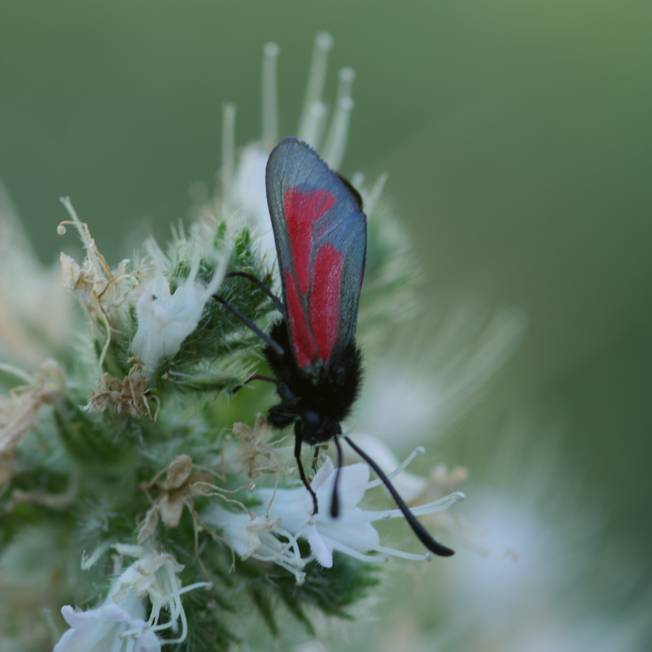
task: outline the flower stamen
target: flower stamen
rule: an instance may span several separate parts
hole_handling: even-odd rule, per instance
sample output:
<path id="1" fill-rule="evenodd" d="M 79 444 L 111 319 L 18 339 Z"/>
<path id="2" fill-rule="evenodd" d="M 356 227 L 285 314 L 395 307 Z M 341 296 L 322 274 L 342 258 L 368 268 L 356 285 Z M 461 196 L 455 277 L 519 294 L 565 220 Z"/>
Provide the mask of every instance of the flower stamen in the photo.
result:
<path id="1" fill-rule="evenodd" d="M 235 134 L 236 106 L 232 103 L 225 103 L 223 107 L 222 140 L 222 165 L 221 176 L 223 205 L 224 211 L 228 213 L 230 211 L 235 167 Z"/>
<path id="2" fill-rule="evenodd" d="M 351 116 L 354 106 L 354 102 L 352 98 L 348 97 L 344 97 L 337 102 L 334 115 L 332 119 L 330 130 L 323 147 L 323 157 L 330 167 L 336 170 L 340 167 L 345 154 L 349 127 Z"/>
<path id="3" fill-rule="evenodd" d="M 271 149 L 276 143 L 278 139 L 278 103 L 277 80 L 277 61 L 280 49 L 277 43 L 273 42 L 269 42 L 264 46 L 263 53 L 262 80 L 262 143 L 264 148 Z"/>
<path id="4" fill-rule="evenodd" d="M 407 456 L 405 460 L 401 463 L 391 472 L 387 474 L 388 479 L 393 479 L 406 469 L 414 460 L 418 456 L 425 454 L 425 448 L 421 446 L 418 446 Z M 368 487 L 370 488 L 374 488 L 383 484 L 380 479 L 375 479 L 377 480 L 370 481 Z"/>
<path id="5" fill-rule="evenodd" d="M 321 32 L 316 35 L 314 44 L 303 107 L 301 118 L 299 123 L 298 132 L 300 138 L 306 140 L 305 136 L 309 122 L 309 114 L 314 104 L 322 101 L 322 95 L 326 77 L 328 60 L 328 55 L 333 45 L 333 37 L 327 32 Z"/>

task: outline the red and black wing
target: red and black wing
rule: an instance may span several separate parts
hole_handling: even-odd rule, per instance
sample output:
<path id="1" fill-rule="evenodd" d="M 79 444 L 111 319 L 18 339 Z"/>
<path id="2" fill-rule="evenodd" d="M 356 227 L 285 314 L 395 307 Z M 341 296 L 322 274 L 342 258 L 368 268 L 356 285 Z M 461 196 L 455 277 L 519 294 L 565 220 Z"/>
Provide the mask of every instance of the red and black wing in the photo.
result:
<path id="1" fill-rule="evenodd" d="M 282 281 L 287 322 L 293 355 L 299 367 L 307 370 L 319 365 L 326 365 L 354 339 L 360 292 L 364 270 L 366 247 L 366 218 L 352 190 L 326 164 L 310 146 L 291 137 L 277 145 L 270 155 L 266 170 L 266 189 Z"/>

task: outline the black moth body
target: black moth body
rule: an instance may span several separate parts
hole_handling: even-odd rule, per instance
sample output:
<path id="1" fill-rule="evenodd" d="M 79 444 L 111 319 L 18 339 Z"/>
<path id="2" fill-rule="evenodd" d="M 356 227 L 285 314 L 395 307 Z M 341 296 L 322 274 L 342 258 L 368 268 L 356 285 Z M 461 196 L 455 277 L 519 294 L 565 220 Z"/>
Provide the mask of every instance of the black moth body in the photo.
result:
<path id="1" fill-rule="evenodd" d="M 361 353 L 355 342 L 351 342 L 329 365 L 319 367 L 313 372 L 300 368 L 292 356 L 287 353 L 290 349 L 289 337 L 285 320 L 279 320 L 272 328 L 270 337 L 284 349 L 283 355 L 269 345 L 265 350 L 265 355 L 275 375 L 280 402 L 268 411 L 268 422 L 276 427 L 282 428 L 294 423 L 295 435 L 305 443 L 313 445 L 326 442 L 335 436 L 341 434 L 341 423 L 348 415 L 359 393 L 362 377 L 362 364 Z"/>

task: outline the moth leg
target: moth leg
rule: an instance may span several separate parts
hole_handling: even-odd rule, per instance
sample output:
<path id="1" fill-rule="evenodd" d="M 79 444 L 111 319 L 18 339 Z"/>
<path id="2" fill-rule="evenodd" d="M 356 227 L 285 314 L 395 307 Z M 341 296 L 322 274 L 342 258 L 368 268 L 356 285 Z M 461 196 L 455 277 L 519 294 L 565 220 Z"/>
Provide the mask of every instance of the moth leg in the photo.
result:
<path id="1" fill-rule="evenodd" d="M 225 278 L 238 277 L 246 279 L 258 287 L 261 291 L 265 293 L 272 302 L 277 310 L 283 314 L 284 314 L 284 308 L 281 301 L 262 281 L 252 274 L 245 272 L 234 271 L 236 272 L 231 272 L 225 275 Z"/>
<path id="2" fill-rule="evenodd" d="M 273 377 L 260 374 L 254 374 L 248 378 L 242 383 L 234 388 L 230 393 L 235 394 L 251 382 L 258 380 L 267 382 L 276 383 L 276 379 Z"/>
<path id="3" fill-rule="evenodd" d="M 313 515 L 318 514 L 318 504 L 317 497 L 306 476 L 301 459 L 301 454 L 302 440 L 298 428 L 295 427 L 295 438 L 294 455 L 302 482 L 312 497 L 313 507 Z"/>
<path id="4" fill-rule="evenodd" d="M 272 407 L 268 410 L 267 419 L 272 426 L 278 428 L 283 428 L 297 421 L 297 416 L 292 406 L 282 402 L 277 405 Z"/>
<path id="5" fill-rule="evenodd" d="M 277 383 L 277 390 L 279 395 L 284 402 L 290 403 L 295 402 L 297 397 L 286 382 L 281 381 Z"/>
<path id="6" fill-rule="evenodd" d="M 281 356 L 285 356 L 285 350 L 274 340 L 251 320 L 249 319 L 237 308 L 218 294 L 214 294 L 213 298 L 223 305 L 226 309 L 239 319 L 246 326 L 271 348 L 272 348 L 277 355 Z"/>
<path id="7" fill-rule="evenodd" d="M 319 456 L 320 447 L 319 446 L 315 446 L 313 450 L 313 455 L 311 465 L 312 470 L 313 474 L 316 473 L 317 469 L 317 464 Z"/>
<path id="8" fill-rule="evenodd" d="M 247 379 L 246 383 L 248 383 L 255 380 L 258 380 L 266 382 L 270 382 L 276 384 L 276 378 L 269 376 L 261 374 L 255 374 L 251 376 L 251 377 Z"/>

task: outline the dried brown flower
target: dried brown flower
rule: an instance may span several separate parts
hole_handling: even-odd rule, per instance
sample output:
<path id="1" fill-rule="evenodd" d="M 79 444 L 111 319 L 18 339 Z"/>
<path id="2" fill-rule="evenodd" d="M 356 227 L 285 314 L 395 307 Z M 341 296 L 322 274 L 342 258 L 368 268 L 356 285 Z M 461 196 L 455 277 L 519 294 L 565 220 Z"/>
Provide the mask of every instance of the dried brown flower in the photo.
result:
<path id="1" fill-rule="evenodd" d="M 137 418 L 145 416 L 156 422 L 160 406 L 158 398 L 152 394 L 149 386 L 147 377 L 140 362 L 135 361 L 127 376 L 120 380 L 107 373 L 102 374 L 98 388 L 91 396 L 89 403 L 93 410 L 100 413 L 110 410 L 116 414 L 124 414 Z"/>
<path id="2" fill-rule="evenodd" d="M 145 516 L 138 535 L 138 542 L 142 543 L 150 538 L 154 533 L 160 520 L 166 528 L 178 528 L 185 506 L 192 515 L 196 530 L 198 521 L 193 502 L 195 497 L 206 495 L 209 490 L 211 477 L 209 473 L 196 470 L 193 466 L 192 458 L 188 455 L 183 454 L 176 457 L 167 467 L 161 471 L 149 482 L 143 485 L 143 489 L 147 494 L 152 505 Z M 164 473 L 166 478 L 160 480 Z M 156 497 L 151 496 L 155 493 Z"/>
<path id="3" fill-rule="evenodd" d="M 237 454 L 238 462 L 245 474 L 250 480 L 263 473 L 279 473 L 282 469 L 282 464 L 278 461 L 273 440 L 273 432 L 267 423 L 264 417 L 259 415 L 256 419 L 253 428 L 240 422 L 233 424 L 233 433 L 237 438 L 238 447 Z"/>
<path id="4" fill-rule="evenodd" d="M 0 486 L 8 484 L 14 472 L 14 452 L 24 438 L 35 426 L 39 410 L 46 405 L 52 404 L 61 394 L 64 388 L 64 377 L 60 368 L 53 360 L 48 360 L 38 370 L 30 383 L 13 389 L 8 395 L 0 396 Z"/>
<path id="5" fill-rule="evenodd" d="M 66 288 L 74 292 L 91 319 L 104 330 L 105 340 L 99 360 L 101 367 L 111 341 L 112 332 L 117 326 L 118 317 L 136 282 L 136 274 L 128 272 L 130 261 L 125 259 L 118 264 L 115 269 L 111 268 L 97 246 L 86 223 L 81 222 L 69 198 L 62 198 L 62 202 L 70 215 L 71 219 L 60 223 L 57 230 L 60 235 L 65 235 L 67 225 L 74 226 L 82 240 L 86 255 L 81 265 L 68 255 L 61 253 L 60 260 L 63 281 Z"/>

